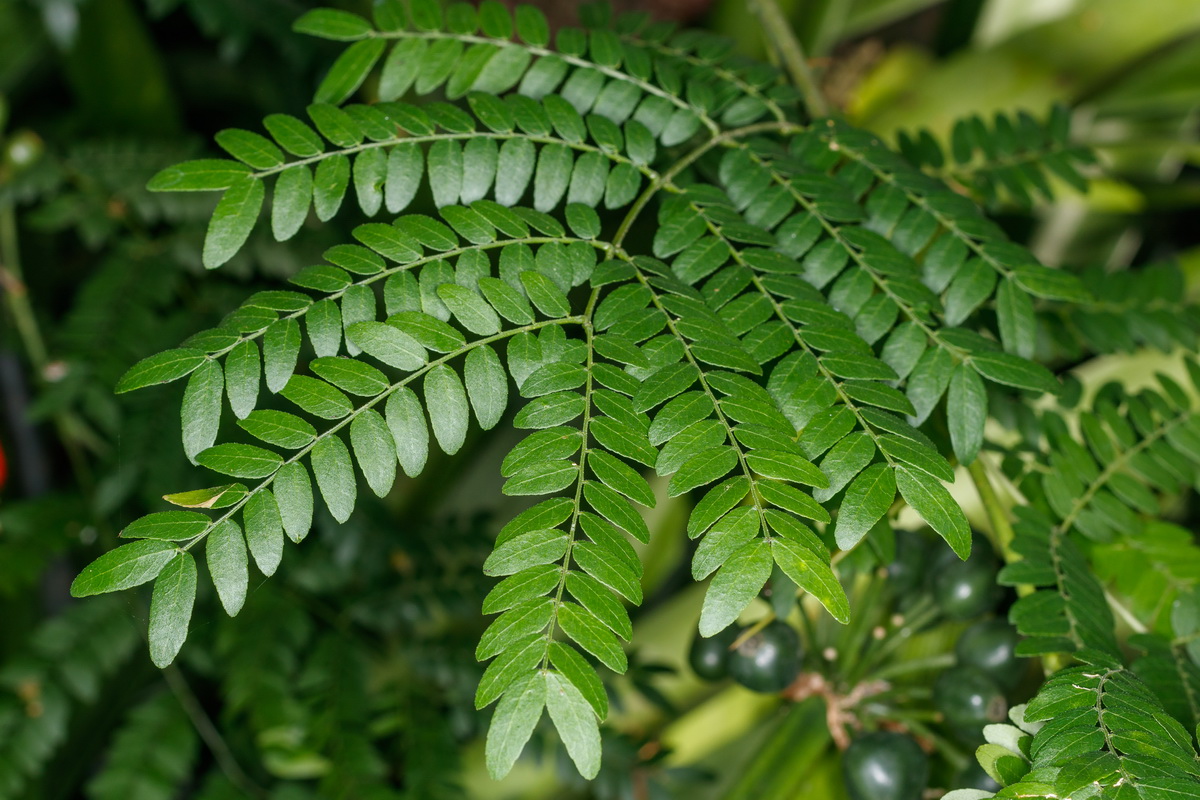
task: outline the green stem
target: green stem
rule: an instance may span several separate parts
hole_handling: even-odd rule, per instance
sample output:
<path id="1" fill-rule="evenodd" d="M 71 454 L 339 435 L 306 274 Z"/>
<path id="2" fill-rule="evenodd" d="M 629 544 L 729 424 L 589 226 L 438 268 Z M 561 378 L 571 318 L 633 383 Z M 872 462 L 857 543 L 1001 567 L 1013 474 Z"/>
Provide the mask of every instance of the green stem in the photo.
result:
<path id="1" fill-rule="evenodd" d="M 47 369 L 50 364 L 49 354 L 29 298 L 21 263 L 15 209 L 11 203 L 0 204 L 0 289 L 6 297 L 18 334 L 30 363 L 37 383 L 42 384 L 47 381 Z M 80 438 L 74 432 L 84 425 L 71 411 L 59 411 L 52 415 L 58 436 L 79 483 L 89 494 L 93 486 L 92 474 L 80 445 Z"/>
<path id="2" fill-rule="evenodd" d="M 256 798 L 266 798 L 266 792 L 251 779 L 239 764 L 225 740 L 192 691 L 184 676 L 177 666 L 171 665 L 162 670 L 166 682 L 192 723 L 197 732 L 211 751 L 218 766 L 232 785 L 245 795 Z"/>
<path id="3" fill-rule="evenodd" d="M 759 800 L 770 795 L 765 790 L 775 786 L 781 768 L 788 767 L 789 776 L 797 766 L 802 774 L 823 753 L 831 737 L 825 725 L 823 702 L 814 696 L 792 707 L 758 750 L 753 753 L 748 764 L 743 765 L 741 776 L 723 796 L 727 800 Z"/>
<path id="4" fill-rule="evenodd" d="M 917 672 L 949 668 L 956 663 L 956 656 L 950 653 L 946 653 L 922 659 L 907 660 L 884 667 L 868 677 L 872 679 L 887 680 Z"/>
<path id="5" fill-rule="evenodd" d="M 829 107 L 817 84 L 809 66 L 802 47 L 795 35 L 789 21 L 779 8 L 774 0 L 749 0 L 750 9 L 758 16 L 763 30 L 766 34 L 772 47 L 785 65 L 793 82 L 803 95 L 811 117 L 824 117 L 829 115 Z"/>
<path id="6" fill-rule="evenodd" d="M 1014 532 L 1007 515 L 1008 510 L 1000 500 L 990 480 L 981 454 L 967 469 L 971 477 L 985 509 L 992 531 L 994 542 L 1007 564 L 1020 559 L 1019 555 L 1012 550 Z"/>
<path id="7" fill-rule="evenodd" d="M 15 210 L 11 204 L 4 204 L 0 209 L 0 286 L 4 291 L 18 333 L 28 356 L 39 378 L 44 378 L 44 370 L 49 360 L 47 350 L 29 300 L 19 256 Z"/>
<path id="8" fill-rule="evenodd" d="M 873 570 L 866 576 L 868 583 L 861 595 L 855 598 L 854 606 L 857 612 L 845 630 L 839 648 L 840 672 L 843 678 L 851 685 L 857 684 L 859 680 L 856 674 L 866 652 L 869 639 L 871 635 L 875 620 L 872 614 L 879 608 L 879 602 L 885 583 Z"/>
<path id="9" fill-rule="evenodd" d="M 917 604 L 909 613 L 903 624 L 882 640 L 878 640 L 880 644 L 864 657 L 864 671 L 870 672 L 926 625 L 939 617 L 941 612 L 929 599 L 923 598 L 924 602 Z"/>
<path id="10" fill-rule="evenodd" d="M 579 474 L 575 489 L 573 511 L 569 525 L 566 551 L 562 559 L 561 575 L 554 598 L 553 613 L 545 632 L 545 647 L 540 668 L 546 670 L 550 660 L 550 647 L 559 623 L 558 614 L 562 604 L 566 581 L 571 563 L 573 547 L 577 539 L 589 449 L 588 442 L 593 400 L 594 334 L 591 317 L 600 290 L 592 290 L 581 324 L 585 331 L 587 349 L 583 415 L 580 428 L 582 442 L 579 463 Z"/>

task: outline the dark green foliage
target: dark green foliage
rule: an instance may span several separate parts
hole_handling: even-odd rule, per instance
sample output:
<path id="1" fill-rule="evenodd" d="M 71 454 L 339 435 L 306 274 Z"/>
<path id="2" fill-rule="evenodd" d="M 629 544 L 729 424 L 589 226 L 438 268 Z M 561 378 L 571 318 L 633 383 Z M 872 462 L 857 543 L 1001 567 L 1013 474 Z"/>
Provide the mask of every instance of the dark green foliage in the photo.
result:
<path id="1" fill-rule="evenodd" d="M 56 343 L 72 352 L 64 382 L 49 378 L 38 405 L 83 453 L 105 459 L 94 497 L 33 515 L 103 548 L 71 585 L 77 597 L 145 586 L 150 659 L 170 671 L 171 694 L 139 695 L 88 786 L 91 797 L 168 797 L 199 781 L 198 797 L 219 800 L 276 781 L 299 798 L 459 797 L 458 748 L 478 735 L 487 710 L 486 765 L 495 779 L 553 738 L 576 771 L 612 797 L 675 786 L 656 764 L 663 742 L 600 730 L 625 685 L 668 709 L 634 643 L 642 601 L 656 601 L 649 573 L 664 500 L 686 504 L 691 579 L 707 582 L 690 663 L 698 676 L 777 695 L 808 668 L 841 693 L 837 671 L 888 660 L 888 632 L 907 638 L 936 614 L 961 622 L 996 609 L 1000 583 L 1018 588 L 1009 617 L 969 628 L 933 693 L 947 724 L 980 746 L 979 764 L 1011 796 L 1175 797 L 1197 790 L 1193 729 L 1200 719 L 1198 564 L 1193 536 L 1156 520 L 1196 479 L 1200 440 L 1189 389 L 1082 392 L 1060 369 L 1087 354 L 1195 346 L 1200 324 L 1174 264 L 1114 275 L 1044 265 L 976 206 L 1028 208 L 1059 180 L 1081 189 L 1093 156 L 1070 140 L 1067 110 L 955 123 L 947 155 L 929 133 L 900 137 L 898 153 L 875 134 L 814 113 L 779 70 L 734 55 L 724 39 L 589 7 L 581 29 L 555 29 L 534 8 L 383 0 L 368 19 L 344 8 L 308 11 L 293 30 L 346 45 L 285 60 L 330 64 L 283 107 L 303 110 L 216 133 L 217 151 L 163 152 L 136 142 L 84 145 L 13 184 L 0 174 L 0 198 L 49 198 L 34 216 L 41 229 L 105 249 L 99 271 L 75 297 Z M 130 653 L 131 636 L 108 629 L 131 614 L 100 599 L 73 609 L 2 678 L 26 706 L 0 706 L 0 798 L 17 794 L 67 740 L 70 715 Z M 876 732 L 858 738 L 843 759 L 850 796 L 912 800 L 927 786 L 928 760 L 910 736 Z M 508 518 L 447 527 L 432 514 L 443 500 L 475 509 L 480 489 L 446 464 L 488 464 L 480 430 L 509 436 L 499 467 Z M 1017 524 L 1010 542 L 1005 510 L 989 506 L 994 547 L 973 532 L 954 485 L 962 467 L 987 475 L 1001 451 Z M 197 707 L 176 660 L 223 699 L 221 727 L 252 760 L 248 775 L 197 756 Z M 35 525 L 5 508 L 0 590 L 27 590 L 30 573 L 67 546 L 34 540 Z M 124 437 L 118 393 L 179 382 L 183 460 L 157 417 Z M 1060 667 L 1077 657 L 1005 721 L 1005 696 L 1021 676 L 1014 652 Z M 1139 657 L 1126 667 L 1108 595 L 1112 586 L 1134 600 Z M 189 1 L 188 11 L 243 45 L 256 28 Z M 761 594 L 778 617 L 729 651 Z M 936 534 L 887 533 L 902 504 Z M 154 393 L 121 398 L 134 412 L 165 402 Z M 873 619 L 880 596 L 913 618 Z M 829 630 L 843 631 L 853 647 L 821 649 Z M 33 715 L 24 680 L 36 680 L 44 713 Z M 811 721 L 811 709 L 797 706 L 780 731 Z M 887 593 L 868 578 L 890 561 Z M 807 655 L 788 615 L 804 615 Z M 387 505 L 407 512 L 363 524 Z"/>

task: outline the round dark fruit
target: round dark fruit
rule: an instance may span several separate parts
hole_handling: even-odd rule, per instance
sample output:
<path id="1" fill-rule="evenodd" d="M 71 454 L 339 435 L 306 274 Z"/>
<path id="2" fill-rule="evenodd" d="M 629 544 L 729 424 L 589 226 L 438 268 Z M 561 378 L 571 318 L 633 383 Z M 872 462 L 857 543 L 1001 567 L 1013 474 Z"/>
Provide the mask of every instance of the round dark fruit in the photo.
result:
<path id="1" fill-rule="evenodd" d="M 729 649 L 743 629 L 737 625 L 731 625 L 713 636 L 706 638 L 697 634 L 693 640 L 688 654 L 689 664 L 693 672 L 699 677 L 708 681 L 718 681 L 728 676 L 727 661 L 730 653 Z"/>
<path id="2" fill-rule="evenodd" d="M 927 539 L 916 532 L 904 530 L 895 530 L 895 558 L 888 568 L 888 578 L 897 596 L 906 596 L 919 589 L 928 568 L 927 559 L 929 549 Z"/>
<path id="3" fill-rule="evenodd" d="M 988 774 L 978 762 L 972 759 L 970 763 L 959 775 L 956 782 L 956 788 L 971 789 L 993 792 L 997 792 L 1003 787 Z"/>
<path id="4" fill-rule="evenodd" d="M 847 791 L 851 800 L 920 800 L 928 780 L 929 764 L 927 755 L 910 736 L 894 732 L 877 732 L 858 737 L 842 755 L 842 768 Z"/>
<path id="5" fill-rule="evenodd" d="M 795 630 L 785 623 L 776 620 L 770 623 L 729 653 L 727 664 L 728 673 L 737 682 L 751 690 L 766 693 L 777 693 L 788 687 L 799 674 L 802 654 L 799 638 Z"/>
<path id="6" fill-rule="evenodd" d="M 935 683 L 933 691 L 933 703 L 951 726 L 972 739 L 979 739 L 984 725 L 1002 722 L 1007 719 L 1007 703 L 999 686 L 984 672 L 975 667 L 959 666 L 947 670 L 941 674 Z"/>
<path id="7" fill-rule="evenodd" d="M 976 623 L 963 632 L 956 645 L 958 665 L 975 667 L 987 674 L 1004 690 L 1012 690 L 1020 682 L 1026 662 L 1018 658 L 1015 651 L 1020 638 L 1015 628 L 1005 620 L 997 618 Z"/>
<path id="8" fill-rule="evenodd" d="M 994 608 L 1001 596 L 1001 588 L 995 583 L 998 567 L 993 549 L 984 537 L 976 535 L 973 539 L 971 556 L 963 562 L 951 550 L 945 550 L 940 553 L 931 566 L 934 599 L 945 616 L 953 620 L 966 620 L 980 615 Z"/>

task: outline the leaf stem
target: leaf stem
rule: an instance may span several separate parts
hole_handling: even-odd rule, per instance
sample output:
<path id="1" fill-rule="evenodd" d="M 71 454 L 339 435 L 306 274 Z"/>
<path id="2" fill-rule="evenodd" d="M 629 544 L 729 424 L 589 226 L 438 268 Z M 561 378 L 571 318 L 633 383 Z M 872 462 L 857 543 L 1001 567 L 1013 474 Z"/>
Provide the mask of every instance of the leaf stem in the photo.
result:
<path id="1" fill-rule="evenodd" d="M 257 798 L 266 798 L 266 792 L 251 779 L 239 764 L 225 740 L 192 691 L 185 677 L 177 666 L 171 664 L 162 670 L 166 682 L 192 723 L 197 732 L 211 751 L 218 766 L 232 784 L 245 795 Z"/>
<path id="2" fill-rule="evenodd" d="M 804 96 L 806 105 L 812 117 L 824 117 L 829 115 L 829 107 L 817 84 L 806 58 L 803 48 L 793 31 L 791 25 L 774 0 L 749 0 L 750 9 L 759 17 L 761 27 L 775 52 L 779 55 L 794 83 Z"/>
<path id="3" fill-rule="evenodd" d="M 15 210 L 10 203 L 0 204 L 0 287 L 4 292 L 17 330 L 31 363 L 39 377 L 44 379 L 44 371 L 49 359 L 47 349 L 29 300 L 19 256 Z"/>
<path id="4" fill-rule="evenodd" d="M 1008 519 L 1008 510 L 999 498 L 988 476 L 983 454 L 981 454 L 968 466 L 968 470 L 985 510 L 992 530 L 993 538 L 1006 563 L 1011 563 L 1021 558 L 1012 548 L 1014 533 L 1012 526 Z"/>

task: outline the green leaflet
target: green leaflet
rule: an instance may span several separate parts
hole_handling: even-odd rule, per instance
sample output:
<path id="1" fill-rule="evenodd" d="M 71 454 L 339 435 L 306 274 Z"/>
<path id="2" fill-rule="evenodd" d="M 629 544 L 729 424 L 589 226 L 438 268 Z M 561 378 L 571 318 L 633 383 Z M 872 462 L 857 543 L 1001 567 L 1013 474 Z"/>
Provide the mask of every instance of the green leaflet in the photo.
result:
<path id="1" fill-rule="evenodd" d="M 468 400 L 463 384 L 454 370 L 443 364 L 435 367 L 426 374 L 424 381 L 425 406 L 429 411 L 429 415 L 435 438 L 440 446 L 447 454 L 452 455 L 460 449 L 465 440 L 468 424 Z"/>
<path id="2" fill-rule="evenodd" d="M 565 554 L 568 543 L 567 533 L 554 529 L 532 531 L 518 536 L 497 547 L 484 564 L 485 574 L 498 576 L 511 575 L 529 568 L 558 561 Z"/>
<path id="3" fill-rule="evenodd" d="M 851 611 L 848 599 L 836 575 L 825 559 L 806 547 L 785 537 L 773 539 L 772 548 L 775 561 L 787 576 L 798 586 L 816 597 L 835 619 L 843 623 L 848 623 Z"/>
<path id="4" fill-rule="evenodd" d="M 582 776 L 586 779 L 594 778 L 600 769 L 601 749 L 600 734 L 595 713 L 580 691 L 565 677 L 552 672 L 548 672 L 543 674 L 546 682 L 546 708 L 567 749 L 568 753 Z"/>
<path id="5" fill-rule="evenodd" d="M 121 538 L 142 539 L 155 539 L 167 541 L 176 541 L 189 539 L 205 531 L 211 520 L 205 515 L 197 512 L 177 511 L 170 511 L 150 514 L 134 521 L 120 532 Z"/>
<path id="6" fill-rule="evenodd" d="M 243 419 L 254 410 L 258 398 L 261 368 L 258 346 L 252 341 L 242 341 L 226 357 L 225 386 L 231 408 L 238 419 Z"/>
<path id="7" fill-rule="evenodd" d="M 385 497 L 391 489 L 396 477 L 397 457 L 394 440 L 390 430 L 383 417 L 373 409 L 367 409 L 357 414 L 350 427 L 350 437 L 355 457 L 372 491 L 379 497 Z"/>
<path id="8" fill-rule="evenodd" d="M 559 627 L 577 644 L 615 672 L 622 673 L 627 669 L 628 664 L 626 656 L 614 634 L 590 611 L 573 603 L 564 602 L 558 607 L 557 618 Z"/>
<path id="9" fill-rule="evenodd" d="M 318 441 L 311 453 L 312 469 L 322 496 L 333 517 L 340 522 L 346 521 L 352 512 L 357 498 L 357 486 L 349 452 L 341 438 L 335 435 L 328 435 Z"/>
<path id="10" fill-rule="evenodd" d="M 272 197 L 271 222 L 273 235 L 276 241 L 285 241 L 297 234 L 307 218 L 313 196 L 313 178 L 311 170 L 306 166 L 297 166 L 281 172 L 276 180 Z"/>
<path id="11" fill-rule="evenodd" d="M 251 171 L 247 166 L 225 159 L 202 159 L 185 162 L 165 169 L 156 174 L 146 186 L 152 191 L 204 191 L 226 189 L 248 176 Z"/>
<path id="12" fill-rule="evenodd" d="M 541 716 L 546 700 L 546 682 L 541 673 L 530 672 L 511 686 L 501 699 L 488 732 L 486 746 L 486 757 L 489 773 L 495 781 L 508 774 Z"/>
<path id="13" fill-rule="evenodd" d="M 230 443 L 225 443 L 208 448 L 196 456 L 196 463 L 225 475 L 243 478 L 262 478 L 274 473 L 282 463 L 282 459 L 278 454 L 256 446 Z"/>
<path id="14" fill-rule="evenodd" d="M 248 565 L 247 550 L 242 531 L 233 520 L 227 520 L 213 528 L 205 540 L 205 553 L 207 566 L 222 605 L 228 615 L 235 616 L 240 611 L 246 598 L 248 583 Z"/>
<path id="15" fill-rule="evenodd" d="M 950 383 L 947 398 L 947 420 L 955 453 L 960 463 L 969 464 L 975 460 L 983 441 L 984 428 L 988 413 L 988 402 L 985 388 L 977 373 L 964 363 L 956 367 Z"/>
<path id="16" fill-rule="evenodd" d="M 311 527 L 313 512 L 313 500 L 312 485 L 308 472 L 300 462 L 291 462 L 283 466 L 276 474 L 273 484 L 284 530 L 292 541 L 298 543 L 306 537 Z"/>
<path id="17" fill-rule="evenodd" d="M 156 667 L 164 668 L 172 663 L 186 639 L 197 588 L 197 571 L 195 561 L 189 553 L 178 551 L 162 569 L 155 581 L 149 613 L 149 646 L 151 658 Z"/>
<path id="18" fill-rule="evenodd" d="M 760 539 L 756 539 L 733 554 L 715 574 L 707 590 L 702 608 L 699 629 L 702 636 L 712 636 L 732 624 L 746 607 L 757 595 L 770 576 L 773 563 L 770 545 Z"/>
<path id="19" fill-rule="evenodd" d="M 243 519 L 246 541 L 257 568 L 267 577 L 273 575 L 281 560 L 284 540 L 283 523 L 274 493 L 263 489 L 250 497 L 243 510 Z"/>
<path id="20" fill-rule="evenodd" d="M 394 441 L 397 457 L 404 473 L 410 477 L 416 477 L 423 469 L 428 455 L 429 433 L 424 412 L 415 394 L 406 387 L 401 387 L 389 397 L 386 406 L 386 421 Z"/>
<path id="21" fill-rule="evenodd" d="M 104 554 L 87 566 L 73 582 L 70 589 L 72 596 L 80 597 L 121 590 L 140 585 L 154 579 L 179 551 L 172 543 L 160 540 L 144 540 L 121 546 Z"/>
<path id="22" fill-rule="evenodd" d="M 218 205 L 210 222 L 205 240 L 202 259 L 205 267 L 212 269 L 220 266 L 229 260 L 244 244 L 257 220 L 265 195 L 263 181 L 246 175 L 238 179 L 229 186 Z"/>
<path id="23" fill-rule="evenodd" d="M 970 528 L 965 516 L 948 491 L 939 480 L 919 470 L 912 470 L 906 467 L 898 467 L 895 471 L 895 483 L 901 495 L 954 550 L 964 560 L 970 553 Z"/>
<path id="24" fill-rule="evenodd" d="M 195 463 L 198 454 L 212 446 L 216 439 L 220 422 L 224 376 L 220 365 L 214 361 L 206 361 L 192 375 L 185 390 L 181 411 L 183 444 L 185 455 Z"/>
<path id="25" fill-rule="evenodd" d="M 283 319 L 274 323 L 267 329 L 263 344 L 263 364 L 265 381 L 270 392 L 277 393 L 288 383 L 296 367 L 301 343 L 301 338 L 298 323 L 292 319 Z"/>
<path id="26" fill-rule="evenodd" d="M 380 39 L 358 41 L 344 51 L 338 58 L 318 87 L 314 98 L 316 102 L 337 104 L 342 102 L 354 93 L 366 78 L 382 54 L 386 43 Z"/>
<path id="27" fill-rule="evenodd" d="M 121 393 L 156 384 L 170 382 L 189 375 L 206 362 L 208 357 L 201 351 L 185 348 L 180 348 L 153 355 L 140 361 L 128 370 L 118 382 L 115 391 Z"/>
<path id="28" fill-rule="evenodd" d="M 490 430 L 499 422 L 507 406 L 508 396 L 508 378 L 497 354 L 490 346 L 483 345 L 474 348 L 468 353 L 464 363 L 464 383 L 479 426 L 484 430 Z"/>

